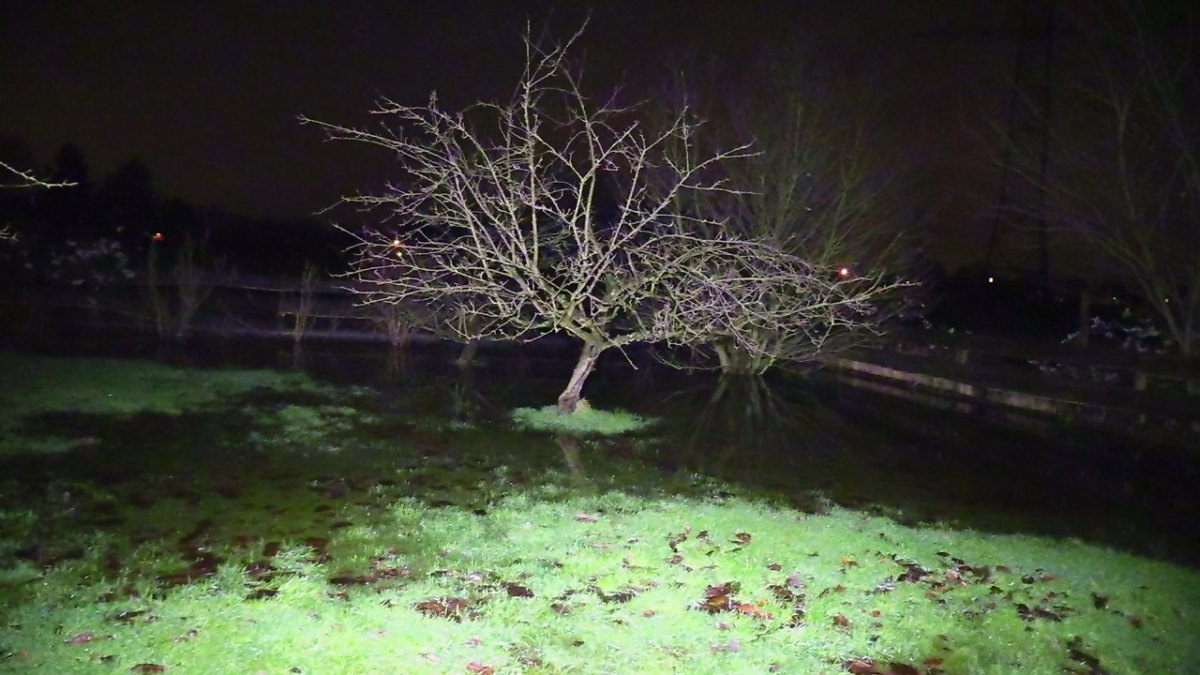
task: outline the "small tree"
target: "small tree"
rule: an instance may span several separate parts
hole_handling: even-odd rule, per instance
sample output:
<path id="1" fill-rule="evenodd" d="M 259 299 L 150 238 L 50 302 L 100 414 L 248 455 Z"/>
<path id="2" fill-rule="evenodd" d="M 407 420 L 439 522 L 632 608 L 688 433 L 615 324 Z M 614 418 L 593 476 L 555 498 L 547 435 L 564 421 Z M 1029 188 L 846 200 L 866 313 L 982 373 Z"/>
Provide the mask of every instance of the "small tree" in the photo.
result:
<path id="1" fill-rule="evenodd" d="M 480 103 L 458 113 L 443 110 L 433 95 L 426 106 L 408 106 L 384 99 L 374 112 L 395 122 L 373 131 L 302 119 L 325 128 L 330 138 L 378 145 L 396 154 L 403 174 L 379 194 L 350 196 L 343 201 L 368 209 L 384 208 L 389 214 L 383 225 L 358 234 L 351 251 L 354 289 L 365 303 L 412 301 L 431 306 L 430 317 L 456 317 L 452 329 L 465 341 L 483 338 L 526 340 L 563 332 L 582 342 L 580 356 L 558 402 L 560 412 L 574 411 L 586 380 L 603 351 L 645 341 L 683 345 L 712 340 L 715 329 L 728 339 L 751 346 L 748 331 L 782 318 L 814 312 L 829 320 L 836 312 L 826 293 L 830 282 L 821 272 L 767 243 L 746 240 L 719 229 L 710 217 L 677 209 L 697 194 L 730 191 L 716 166 L 749 153 L 743 145 L 678 162 L 669 147 L 696 148 L 696 126 L 686 110 L 654 130 L 615 100 L 597 101 L 585 96 L 578 72 L 568 66 L 567 54 L 582 30 L 565 43 L 546 46 L 525 35 L 526 67 L 512 99 L 505 104 Z M 769 308 L 761 288 L 772 288 Z"/>

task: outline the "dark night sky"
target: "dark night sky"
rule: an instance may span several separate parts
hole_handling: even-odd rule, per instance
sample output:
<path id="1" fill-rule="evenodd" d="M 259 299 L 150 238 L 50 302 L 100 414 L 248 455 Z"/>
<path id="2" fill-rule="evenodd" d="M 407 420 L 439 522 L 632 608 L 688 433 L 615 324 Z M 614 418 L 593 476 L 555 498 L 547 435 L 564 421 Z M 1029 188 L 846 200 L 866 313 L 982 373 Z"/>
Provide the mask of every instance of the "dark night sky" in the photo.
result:
<path id="1" fill-rule="evenodd" d="M 357 188 L 368 188 L 386 178 L 387 157 L 372 148 L 322 143 L 319 130 L 297 124 L 297 114 L 345 124 L 365 124 L 368 110 L 378 95 L 418 104 L 435 88 L 443 105 L 507 96 L 518 76 L 522 54 L 519 40 L 527 16 L 537 24 L 547 18 L 559 36 L 576 27 L 587 11 L 585 3 L 540 1 L 336 2 L 257 0 L 250 2 L 8 0 L 0 11 L 0 136 L 26 141 L 40 165 L 49 161 L 60 144 L 70 141 L 82 147 L 95 177 L 136 156 L 148 166 L 163 194 L 259 216 L 307 216 Z M 927 194 L 914 195 L 912 207 L 934 200 L 927 233 L 930 254 L 954 264 L 982 259 L 989 225 L 981 213 L 997 181 L 971 134 L 982 132 L 981 110 L 1002 110 L 1009 97 L 1002 78 L 1015 57 L 1014 43 L 998 40 L 941 40 L 915 35 L 933 29 L 1011 28 L 1016 25 L 1020 0 L 972 3 L 937 0 L 841 0 L 774 2 L 629 1 L 595 2 L 586 42 L 588 71 L 607 83 L 622 77 L 636 90 L 660 79 L 670 54 L 689 50 L 749 66 L 760 60 L 761 45 L 774 40 L 795 40 L 822 67 L 830 66 L 870 82 L 870 96 L 885 105 L 884 140 L 909 158 L 897 171 L 913 172 Z"/>

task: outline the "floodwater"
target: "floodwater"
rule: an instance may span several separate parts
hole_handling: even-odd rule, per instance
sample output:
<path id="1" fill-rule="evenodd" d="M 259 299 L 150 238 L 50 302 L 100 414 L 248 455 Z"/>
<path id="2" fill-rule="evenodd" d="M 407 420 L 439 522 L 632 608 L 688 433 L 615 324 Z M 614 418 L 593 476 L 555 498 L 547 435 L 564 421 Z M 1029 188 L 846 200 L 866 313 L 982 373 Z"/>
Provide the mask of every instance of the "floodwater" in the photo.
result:
<path id="1" fill-rule="evenodd" d="M 545 451 L 552 443 L 530 445 L 529 463 L 566 462 L 578 477 L 614 478 L 617 466 L 637 466 L 665 479 L 701 474 L 725 481 L 740 495 L 761 494 L 806 508 L 830 502 L 883 512 L 911 524 L 936 521 L 981 531 L 1072 537 L 1153 557 L 1200 566 L 1200 475 L 1196 453 L 1179 448 L 1156 447 L 1080 428 L 1048 427 L 1039 430 L 1008 428 L 984 416 L 954 413 L 840 385 L 821 374 L 733 383 L 708 375 L 686 375 L 642 362 L 635 370 L 620 353 L 606 354 L 584 393 L 595 408 L 620 408 L 659 419 L 659 425 L 637 437 L 585 444 L 578 457 L 561 458 Z M 402 416 L 438 418 L 479 429 L 507 429 L 507 411 L 517 407 L 552 404 L 573 366 L 569 350 L 553 350 L 535 355 L 510 349 L 481 352 L 485 363 L 466 376 L 449 365 L 453 355 L 438 347 L 419 347 L 400 357 L 376 347 L 317 344 L 296 355 L 288 342 L 203 344 L 171 355 L 169 360 L 190 364 L 285 368 L 300 367 L 327 382 L 371 387 L 380 410 Z M 74 471 L 78 481 L 95 472 L 112 482 L 114 466 L 60 458 L 20 465 L 33 483 Z M 486 464 L 441 435 L 423 457 L 447 470 Z M 502 462 L 510 466 L 523 460 L 509 437 Z M 186 474 L 187 457 L 172 462 L 171 475 Z M 86 352 L 139 351 L 111 345 Z M 196 452 L 193 462 L 211 464 L 214 457 Z"/>

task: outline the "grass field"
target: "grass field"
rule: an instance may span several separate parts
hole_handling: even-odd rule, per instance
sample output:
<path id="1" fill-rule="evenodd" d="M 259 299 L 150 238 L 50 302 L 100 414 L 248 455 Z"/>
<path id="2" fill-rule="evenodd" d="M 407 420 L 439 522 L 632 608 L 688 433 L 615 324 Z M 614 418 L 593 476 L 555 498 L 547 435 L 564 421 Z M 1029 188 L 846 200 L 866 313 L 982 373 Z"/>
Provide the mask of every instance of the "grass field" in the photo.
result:
<path id="1" fill-rule="evenodd" d="M 1068 540 L 902 525 L 872 510 L 856 511 L 827 504 L 818 493 L 787 502 L 693 473 L 659 474 L 613 453 L 612 441 L 586 436 L 567 444 L 504 419 L 474 424 L 396 411 L 371 390 L 323 386 L 295 373 L 176 369 L 147 362 L 0 356 L 0 609 L 0 671 L 28 673 L 1035 673 L 1188 673 L 1200 659 L 1200 572 Z M 634 443 L 654 444 L 652 425 Z"/>

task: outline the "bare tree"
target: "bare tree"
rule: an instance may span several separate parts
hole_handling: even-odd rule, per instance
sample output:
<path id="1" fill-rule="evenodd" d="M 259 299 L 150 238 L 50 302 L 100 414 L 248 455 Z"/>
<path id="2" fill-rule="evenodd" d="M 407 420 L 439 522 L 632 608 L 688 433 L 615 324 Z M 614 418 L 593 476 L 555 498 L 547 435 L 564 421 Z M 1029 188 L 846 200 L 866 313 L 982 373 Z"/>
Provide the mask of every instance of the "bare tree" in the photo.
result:
<path id="1" fill-rule="evenodd" d="M 829 281 L 812 302 L 799 307 L 789 305 L 788 288 L 761 288 L 767 305 L 799 315 L 779 316 L 750 328 L 748 339 L 733 342 L 718 332 L 706 347 L 724 373 L 759 374 L 777 364 L 809 361 L 821 353 L 850 346 L 879 331 L 881 322 L 902 299 L 897 291 L 913 284 L 903 277 L 911 268 L 903 252 L 901 213 L 893 194 L 894 180 L 885 169 L 889 159 L 876 142 L 869 106 L 806 72 L 798 55 L 780 57 L 774 49 L 771 59 L 749 84 L 718 64 L 710 65 L 699 87 L 680 75 L 675 81 L 675 97 L 681 110 L 696 110 L 705 117 L 716 142 L 754 141 L 758 153 L 720 165 L 725 177 L 741 190 L 700 193 L 690 208 L 719 227 L 718 231 L 746 240 L 768 242 L 800 260 Z M 689 149 L 677 146 L 675 150 L 682 156 Z"/>
<path id="2" fill-rule="evenodd" d="M 379 226 L 360 233 L 351 251 L 355 291 L 365 303 L 412 301 L 432 307 L 431 316 L 456 317 L 442 326 L 465 341 L 483 338 L 530 340 L 557 332 L 579 339 L 583 346 L 569 381 L 557 402 L 561 412 L 574 411 L 586 380 L 603 351 L 640 342 L 684 345 L 713 340 L 712 331 L 752 349 L 749 331 L 780 320 L 837 320 L 840 305 L 830 300 L 831 281 L 822 272 L 767 242 L 754 242 L 721 230 L 710 217 L 676 209 L 696 194 L 732 191 L 715 166 L 749 154 L 746 144 L 678 160 L 668 147 L 696 148 L 696 126 L 686 110 L 654 129 L 629 108 L 585 96 L 578 71 L 568 66 L 568 52 L 582 31 L 564 43 L 547 46 L 526 34 L 526 67 L 512 99 L 505 104 L 479 103 L 457 114 L 440 108 L 434 95 L 425 106 L 408 106 L 384 99 L 374 112 L 394 121 L 371 131 L 301 118 L 324 128 L 330 138 L 376 145 L 397 154 L 403 174 L 380 193 L 343 199 L 363 209 L 385 209 L 388 218 Z"/>
<path id="3" fill-rule="evenodd" d="M 1092 14 L 1071 16 L 1082 49 L 1069 52 L 1054 119 L 1049 170 L 1044 181 L 1038 181 L 1036 158 L 1015 153 L 1010 167 L 1043 189 L 1036 215 L 1076 246 L 1082 245 L 1102 255 L 1155 315 L 1183 356 L 1194 359 L 1200 332 L 1200 117 L 1200 71 L 1192 53 L 1195 25 L 1184 16 L 1153 17 L 1150 7 L 1132 0 L 1094 6 Z"/>

